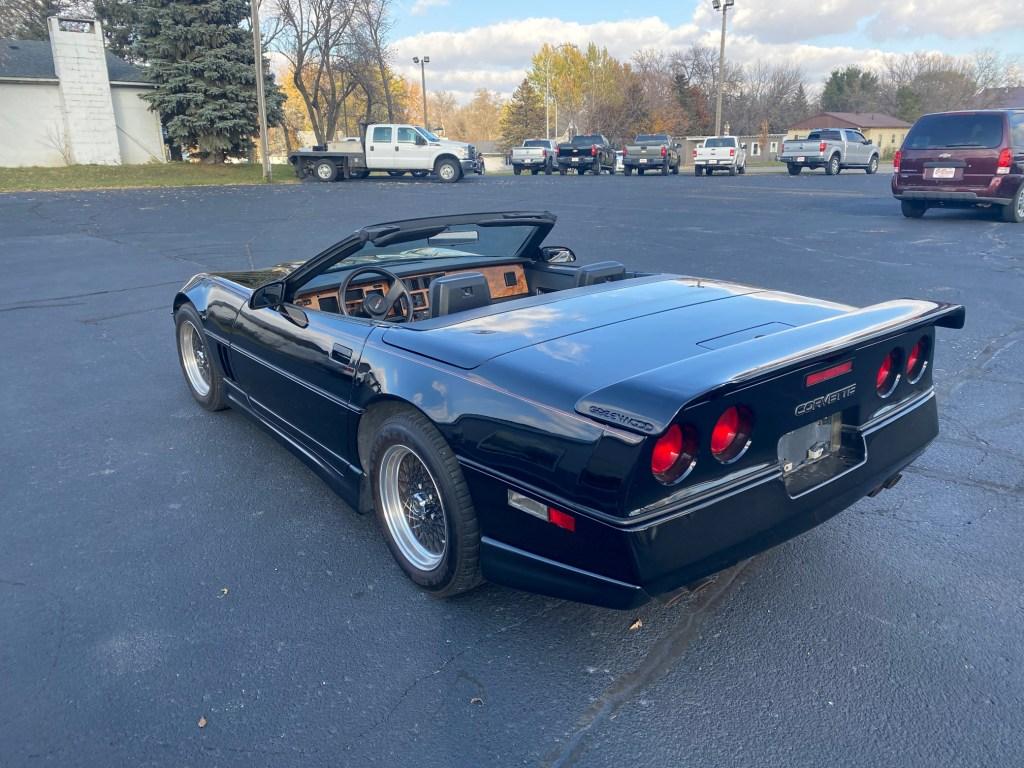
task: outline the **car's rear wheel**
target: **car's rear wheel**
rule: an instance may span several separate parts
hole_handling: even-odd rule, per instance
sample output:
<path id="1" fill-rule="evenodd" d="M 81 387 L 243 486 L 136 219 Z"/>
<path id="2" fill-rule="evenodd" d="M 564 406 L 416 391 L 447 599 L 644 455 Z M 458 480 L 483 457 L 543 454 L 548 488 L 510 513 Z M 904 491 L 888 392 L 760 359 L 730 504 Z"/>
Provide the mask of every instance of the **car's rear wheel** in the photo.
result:
<path id="1" fill-rule="evenodd" d="M 866 169 L 866 173 L 869 175 L 873 175 L 877 172 L 879 165 L 879 158 L 873 155 Z"/>
<path id="2" fill-rule="evenodd" d="M 661 175 L 665 176 L 669 174 L 670 170 L 669 164 L 667 162 L 662 166 L 661 171 Z"/>
<path id="3" fill-rule="evenodd" d="M 623 174 L 626 176 L 631 176 L 633 172 L 633 167 L 631 166 L 625 166 L 623 169 Z"/>
<path id="4" fill-rule="evenodd" d="M 223 379 L 211 348 L 203 330 L 201 319 L 192 304 L 186 302 L 175 313 L 176 334 L 179 362 L 187 385 L 194 399 L 204 408 L 211 411 L 218 411 L 227 407 Z"/>
<path id="5" fill-rule="evenodd" d="M 901 200 L 901 210 L 904 217 L 917 219 L 922 218 L 928 207 L 924 202 L 911 200 Z"/>
<path id="6" fill-rule="evenodd" d="M 392 171 L 388 171 L 388 176 L 395 178 L 403 177 L 406 172 L 404 171 L 394 170 Z"/>
<path id="7" fill-rule="evenodd" d="M 702 171 L 701 167 L 697 166 L 694 169 L 694 175 L 698 177 L 702 175 Z"/>
<path id="8" fill-rule="evenodd" d="M 338 174 L 338 169 L 333 160 L 319 160 L 314 167 L 314 174 L 318 181 L 327 183 L 336 181 Z"/>
<path id="9" fill-rule="evenodd" d="M 711 176 L 713 173 L 713 168 L 709 166 L 704 167 L 704 172 L 705 176 Z"/>
<path id="10" fill-rule="evenodd" d="M 840 159 L 838 154 L 834 154 L 830 159 L 825 169 L 827 175 L 831 176 L 840 174 Z"/>
<path id="11" fill-rule="evenodd" d="M 789 175 L 794 176 L 799 175 L 802 170 L 802 166 L 792 163 L 788 163 L 787 168 Z"/>
<path id="12" fill-rule="evenodd" d="M 403 409 L 388 417 L 378 429 L 370 453 L 370 476 L 377 519 L 392 555 L 413 582 L 436 595 L 446 597 L 467 591 L 480 583 L 479 551 L 480 537 L 478 523 L 466 483 L 455 455 L 433 424 L 422 414 L 411 409 Z"/>
<path id="13" fill-rule="evenodd" d="M 600 175 L 602 170 L 601 161 L 598 159 L 593 165 L 591 169 L 593 175 Z"/>
<path id="14" fill-rule="evenodd" d="M 522 171 L 522 167 L 517 165 L 516 165 L 514 166 L 513 167 L 513 171 L 514 175 L 518 176 L 521 175 Z"/>
<path id="15" fill-rule="evenodd" d="M 671 172 L 674 176 L 679 174 L 679 164 L 677 164 L 671 168 Z"/>
<path id="16" fill-rule="evenodd" d="M 1011 223 L 1020 223 L 1024 222 L 1024 183 L 1022 183 L 1011 203 L 1003 207 L 1002 212 L 1002 220 Z"/>

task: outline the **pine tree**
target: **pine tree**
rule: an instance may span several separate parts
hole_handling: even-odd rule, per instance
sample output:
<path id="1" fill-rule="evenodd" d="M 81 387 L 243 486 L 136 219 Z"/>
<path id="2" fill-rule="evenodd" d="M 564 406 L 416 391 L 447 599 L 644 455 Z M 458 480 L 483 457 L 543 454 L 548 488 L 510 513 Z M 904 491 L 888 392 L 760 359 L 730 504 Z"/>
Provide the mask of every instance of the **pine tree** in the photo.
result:
<path id="1" fill-rule="evenodd" d="M 140 3 L 135 0 L 94 0 L 93 5 L 96 17 L 101 21 L 107 50 L 121 58 L 130 61 L 139 61 L 137 49 L 135 45 L 138 38 Z"/>
<path id="2" fill-rule="evenodd" d="M 258 128 L 254 61 L 251 34 L 240 25 L 249 16 L 249 4 L 244 0 L 145 0 L 141 5 L 137 55 L 148 63 L 147 72 L 156 89 L 143 96 L 160 115 L 171 140 L 182 146 L 195 148 L 207 163 L 222 162 L 226 155 L 245 155 Z M 266 79 L 268 125 L 280 122 L 283 97 L 269 74 Z"/>
<path id="3" fill-rule="evenodd" d="M 502 143 L 506 149 L 515 146 L 519 146 L 528 138 L 543 136 L 545 123 L 543 97 L 528 79 L 524 79 L 512 96 L 502 113 L 500 124 Z"/>
<path id="4" fill-rule="evenodd" d="M 795 123 L 804 120 L 810 116 L 810 108 L 803 83 L 800 83 L 793 97 L 790 107 L 790 114 L 791 122 Z"/>

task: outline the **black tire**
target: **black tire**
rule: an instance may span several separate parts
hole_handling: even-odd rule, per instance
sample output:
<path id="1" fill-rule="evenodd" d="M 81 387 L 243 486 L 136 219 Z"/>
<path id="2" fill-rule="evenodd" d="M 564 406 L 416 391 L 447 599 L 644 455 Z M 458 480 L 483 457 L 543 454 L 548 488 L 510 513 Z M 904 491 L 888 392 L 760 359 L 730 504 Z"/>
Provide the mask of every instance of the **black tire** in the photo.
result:
<path id="1" fill-rule="evenodd" d="M 175 336 L 179 363 L 187 386 L 194 399 L 205 409 L 211 411 L 219 411 L 228 407 L 223 376 L 218 360 L 203 329 L 201 318 L 193 305 L 187 301 L 175 312 Z M 199 391 L 191 381 L 182 344 L 183 329 L 185 325 L 198 334 L 206 364 L 209 381 L 209 389 L 205 394 Z"/>
<path id="2" fill-rule="evenodd" d="M 623 173 L 626 176 L 631 176 L 633 172 L 633 167 L 631 166 L 624 166 Z"/>
<path id="3" fill-rule="evenodd" d="M 430 172 L 426 170 L 416 170 L 411 172 L 411 175 L 415 178 L 424 178 L 429 176 Z"/>
<path id="4" fill-rule="evenodd" d="M 313 175 L 318 181 L 326 183 L 334 182 L 338 176 L 338 170 L 337 166 L 333 160 L 323 159 L 316 162 L 313 171 Z"/>
<path id="5" fill-rule="evenodd" d="M 454 160 L 450 158 L 443 158 L 435 164 L 435 172 L 442 183 L 454 183 L 458 181 L 462 178 L 462 170 L 460 165 Z"/>
<path id="6" fill-rule="evenodd" d="M 645 173 L 645 169 L 643 168 L 637 168 L 637 174 L 642 177 Z"/>
<path id="7" fill-rule="evenodd" d="M 538 175 L 540 173 L 540 169 L 536 168 L 532 168 L 534 169 L 531 169 L 531 175 L 534 176 Z"/>
<path id="8" fill-rule="evenodd" d="M 833 154 L 830 158 L 825 168 L 826 175 L 832 176 L 840 174 L 840 158 L 838 154 Z"/>
<path id="9" fill-rule="evenodd" d="M 711 166 L 706 166 L 704 169 L 704 174 L 709 177 L 713 175 L 714 170 Z"/>
<path id="10" fill-rule="evenodd" d="M 901 200 L 901 210 L 904 217 L 916 219 L 922 218 L 928 207 L 926 203 L 920 201 L 908 200 Z"/>
<path id="11" fill-rule="evenodd" d="M 735 165 L 729 167 L 728 172 L 729 170 L 729 177 L 733 177 L 737 175 L 737 169 Z"/>
<path id="12" fill-rule="evenodd" d="M 698 177 L 702 176 L 702 170 L 700 166 L 695 166 L 694 171 L 694 175 Z"/>
<path id="13" fill-rule="evenodd" d="M 372 489 L 375 514 L 388 547 L 401 568 L 414 583 L 438 597 L 450 597 L 470 590 L 482 582 L 479 561 L 480 536 L 478 522 L 467 485 L 456 457 L 436 427 L 420 412 L 404 408 L 385 419 L 376 432 L 370 451 L 370 485 Z M 389 525 L 382 497 L 382 476 L 386 454 L 395 445 L 413 453 L 428 471 L 440 500 L 445 524 L 446 538 L 440 563 L 428 570 L 418 567 L 404 553 Z"/>
<path id="14" fill-rule="evenodd" d="M 1002 221 L 1009 223 L 1024 223 L 1024 183 L 1022 183 L 1013 199 L 1009 204 L 1002 207 L 1001 216 Z"/>
<path id="15" fill-rule="evenodd" d="M 593 175 L 600 175 L 602 171 L 602 166 L 599 158 L 592 166 L 591 171 Z"/>
<path id="16" fill-rule="evenodd" d="M 585 175 L 587 171 L 587 169 L 582 167 L 578 167 L 577 170 L 577 175 L 581 177 Z"/>
<path id="17" fill-rule="evenodd" d="M 865 170 L 867 175 L 873 175 L 877 172 L 879 164 L 879 159 L 877 155 L 874 155 L 870 160 L 868 165 Z"/>
<path id="18" fill-rule="evenodd" d="M 514 175 L 518 176 L 521 175 L 522 171 L 522 167 L 517 165 L 513 165 L 513 171 Z"/>
<path id="19" fill-rule="evenodd" d="M 667 162 L 662 164 L 661 173 L 662 176 L 666 176 L 669 174 L 670 168 L 668 163 Z"/>
<path id="20" fill-rule="evenodd" d="M 559 175 L 564 176 L 568 175 L 567 174 L 567 170 L 563 168 L 560 168 L 559 171 Z"/>
<path id="21" fill-rule="evenodd" d="M 351 178 L 360 179 L 367 179 L 370 175 L 370 170 L 362 170 L 355 172 L 351 173 Z"/>
<path id="22" fill-rule="evenodd" d="M 787 163 L 787 169 L 790 176 L 796 176 L 800 174 L 802 170 L 802 166 L 792 163 Z"/>
<path id="23" fill-rule="evenodd" d="M 671 168 L 671 173 L 674 175 L 678 175 L 679 173 L 680 168 L 678 164 L 677 164 Z"/>
<path id="24" fill-rule="evenodd" d="M 745 175 L 746 170 L 745 165 L 741 165 L 738 169 L 738 173 L 741 175 Z"/>
<path id="25" fill-rule="evenodd" d="M 405 175 L 406 171 L 393 170 L 387 172 L 389 177 L 395 178 L 399 178 Z"/>

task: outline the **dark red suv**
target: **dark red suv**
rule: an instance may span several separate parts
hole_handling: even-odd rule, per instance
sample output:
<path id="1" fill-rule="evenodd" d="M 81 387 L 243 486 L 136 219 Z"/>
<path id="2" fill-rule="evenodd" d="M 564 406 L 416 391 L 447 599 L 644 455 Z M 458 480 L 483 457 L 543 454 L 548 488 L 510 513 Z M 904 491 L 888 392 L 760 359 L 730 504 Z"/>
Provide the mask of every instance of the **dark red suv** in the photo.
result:
<path id="1" fill-rule="evenodd" d="M 1004 221 L 1024 222 L 1024 109 L 940 113 L 925 115 L 914 124 L 893 160 L 892 193 L 901 201 L 903 216 L 919 219 L 929 207 L 999 207 Z"/>

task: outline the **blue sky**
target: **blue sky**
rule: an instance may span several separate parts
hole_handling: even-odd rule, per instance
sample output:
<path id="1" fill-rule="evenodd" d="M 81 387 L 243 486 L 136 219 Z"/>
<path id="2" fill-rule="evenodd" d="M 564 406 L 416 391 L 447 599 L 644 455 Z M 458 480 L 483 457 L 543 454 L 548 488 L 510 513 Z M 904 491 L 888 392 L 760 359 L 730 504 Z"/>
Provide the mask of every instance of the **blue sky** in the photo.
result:
<path id="1" fill-rule="evenodd" d="M 481 86 L 507 95 L 520 80 L 531 55 L 542 42 L 597 42 L 624 59 L 640 48 L 685 48 L 694 42 L 716 46 L 720 19 L 712 10 L 710 0 L 648 0 L 641 4 L 607 0 L 565 3 L 518 0 L 514 2 L 481 2 L 477 0 L 397 0 L 394 7 L 395 64 L 407 77 L 418 73 L 408 59 L 417 54 L 431 55 L 429 74 L 433 88 L 449 90 L 462 100 Z M 1024 15 L 1020 0 L 906 0 L 869 3 L 862 0 L 739 0 L 730 15 L 728 53 L 732 61 L 796 62 L 804 69 L 809 83 L 818 83 L 832 67 L 853 63 L 879 65 L 886 54 L 923 50 L 965 55 L 986 47 L 1017 55 L 1024 54 Z"/>

